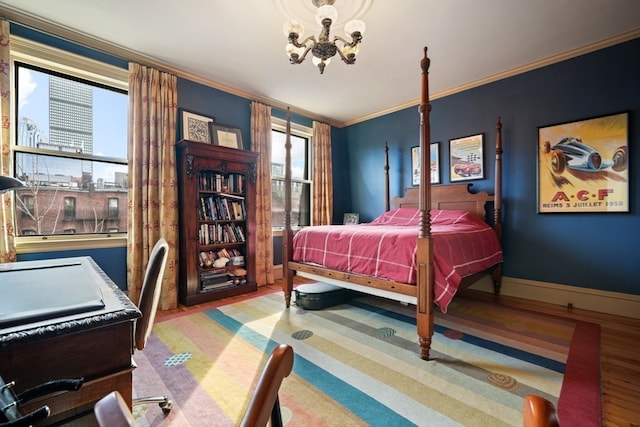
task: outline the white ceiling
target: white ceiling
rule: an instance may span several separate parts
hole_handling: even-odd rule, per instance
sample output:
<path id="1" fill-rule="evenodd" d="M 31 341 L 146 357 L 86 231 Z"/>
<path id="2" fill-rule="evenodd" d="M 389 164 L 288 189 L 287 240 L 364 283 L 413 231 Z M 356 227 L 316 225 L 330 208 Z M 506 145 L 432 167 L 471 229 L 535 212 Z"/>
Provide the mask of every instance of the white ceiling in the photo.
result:
<path id="1" fill-rule="evenodd" d="M 284 52 L 286 39 L 282 31 L 284 18 L 272 0 L 0 0 L 0 15 L 42 28 L 41 18 L 49 32 L 85 41 L 85 36 L 101 40 L 95 44 L 117 53 L 128 51 L 126 59 L 145 60 L 151 65 L 166 64 L 166 69 L 239 95 L 268 102 L 277 107 L 291 106 L 292 110 L 341 126 L 416 104 L 420 94 L 419 63 L 426 45 L 431 59 L 430 87 L 433 98 L 582 53 L 640 36 L 640 0 L 374 0 L 363 18 L 367 27 L 356 64 L 348 66 L 335 58 L 321 76 L 308 57 L 303 64 L 292 66 Z M 320 31 L 306 28 L 306 36 Z"/>

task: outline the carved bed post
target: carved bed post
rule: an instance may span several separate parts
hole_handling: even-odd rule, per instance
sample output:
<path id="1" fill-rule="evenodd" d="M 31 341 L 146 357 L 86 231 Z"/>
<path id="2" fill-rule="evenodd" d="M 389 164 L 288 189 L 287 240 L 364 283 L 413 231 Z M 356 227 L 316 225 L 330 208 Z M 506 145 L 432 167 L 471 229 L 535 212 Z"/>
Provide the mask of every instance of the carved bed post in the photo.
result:
<path id="1" fill-rule="evenodd" d="M 390 196 L 389 173 L 389 167 L 388 146 L 388 142 L 385 142 L 385 163 L 384 167 L 385 181 L 385 212 L 388 212 L 390 209 Z"/>
<path id="2" fill-rule="evenodd" d="M 288 107 L 286 118 L 285 162 L 285 178 L 284 182 L 285 188 L 284 217 L 284 228 L 282 237 L 283 253 L 283 290 L 285 298 L 286 307 L 290 307 L 291 295 L 293 288 L 293 271 L 289 270 L 288 265 L 289 261 L 292 257 L 292 239 L 293 235 L 291 225 L 291 140 L 290 136 L 291 132 L 291 127 L 290 122 L 291 120 L 289 107 Z"/>
<path id="3" fill-rule="evenodd" d="M 428 72 L 430 64 L 430 60 L 427 55 L 427 48 L 424 47 L 424 56 L 421 61 L 422 77 L 422 86 L 421 103 L 419 107 L 420 119 L 420 164 L 422 165 L 420 173 L 420 194 L 419 199 L 420 225 L 417 246 L 417 304 L 416 308 L 417 324 L 417 332 L 419 337 L 420 355 L 422 359 L 428 360 L 434 327 L 433 267 L 433 243 L 431 233 L 430 209 L 431 205 L 430 162 L 430 125 L 429 116 L 431 109 L 429 98 L 429 91 Z"/>
<path id="4" fill-rule="evenodd" d="M 502 146 L 502 125 L 500 116 L 498 116 L 496 127 L 495 179 L 494 198 L 494 222 L 493 227 L 501 243 L 502 243 L 502 158 L 503 151 Z M 494 285 L 494 295 L 496 296 L 500 295 L 502 271 L 501 273 L 502 264 L 501 263 L 497 265 L 492 274 Z"/>

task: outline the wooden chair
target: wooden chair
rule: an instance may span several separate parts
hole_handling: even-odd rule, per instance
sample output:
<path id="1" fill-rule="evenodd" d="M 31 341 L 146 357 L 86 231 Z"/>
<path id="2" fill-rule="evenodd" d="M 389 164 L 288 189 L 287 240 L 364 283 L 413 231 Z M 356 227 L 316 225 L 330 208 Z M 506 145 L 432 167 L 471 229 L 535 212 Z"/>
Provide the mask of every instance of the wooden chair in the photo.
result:
<path id="1" fill-rule="evenodd" d="M 543 397 L 535 395 L 527 395 L 524 400 L 523 411 L 523 417 L 524 427 L 559 427 L 559 421 L 557 417 L 556 409 L 552 403 Z"/>
<path id="2" fill-rule="evenodd" d="M 292 347 L 286 344 L 281 344 L 273 350 L 263 369 L 242 420 L 240 426 L 245 427 L 265 427 L 270 420 L 272 427 L 283 427 L 278 395 L 279 389 L 284 378 L 288 376 L 292 370 L 294 358 L 294 353 Z M 96 403 L 94 410 L 99 427 L 134 427 L 138 425 L 119 392 L 115 391 L 104 397 Z"/>
<path id="3" fill-rule="evenodd" d="M 271 427 L 283 427 L 278 394 L 279 389 L 284 378 L 288 376 L 292 370 L 294 358 L 294 353 L 292 347 L 286 344 L 281 344 L 273 350 L 265 365 L 240 425 L 242 427 L 262 427 L 266 426 L 268 421 L 271 420 Z"/>
<path id="4" fill-rule="evenodd" d="M 138 308 L 143 315 L 136 321 L 134 337 L 136 350 L 142 351 L 145 347 L 152 330 L 159 301 L 162 282 L 167 261 L 169 248 L 167 241 L 161 237 L 154 246 L 150 255 L 145 274 L 138 304 Z M 167 396 L 152 396 L 148 397 L 139 397 L 133 399 L 133 405 L 149 403 L 157 403 L 162 409 L 164 413 L 169 413 L 172 407 L 172 403 Z"/>

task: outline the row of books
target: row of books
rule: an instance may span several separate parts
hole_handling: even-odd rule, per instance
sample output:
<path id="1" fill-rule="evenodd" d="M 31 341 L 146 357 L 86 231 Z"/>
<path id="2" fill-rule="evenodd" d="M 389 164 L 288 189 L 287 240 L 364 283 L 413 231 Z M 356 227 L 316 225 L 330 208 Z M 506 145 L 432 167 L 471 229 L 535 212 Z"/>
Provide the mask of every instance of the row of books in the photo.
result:
<path id="1" fill-rule="evenodd" d="M 201 224 L 199 230 L 199 243 L 202 245 L 207 245 L 225 243 L 243 243 L 246 239 L 245 231 L 243 226 L 235 223 L 228 223 L 222 224 L 219 223 L 215 224 Z"/>
<path id="2" fill-rule="evenodd" d="M 220 173 L 211 171 L 201 171 L 200 174 L 199 190 L 204 191 L 225 192 L 240 193 L 244 193 L 244 175 L 232 173 L 227 175 L 224 175 Z"/>
<path id="3" fill-rule="evenodd" d="M 217 251 L 201 251 L 199 254 L 199 264 L 201 268 L 209 268 L 214 266 L 214 262 L 218 259 L 225 258 L 228 260 L 227 265 L 236 266 L 244 266 L 244 257 L 241 251 L 237 249 L 233 248 L 223 248 Z"/>
<path id="4" fill-rule="evenodd" d="M 228 194 L 220 194 L 222 195 L 208 196 L 203 196 L 199 197 L 200 204 L 199 219 L 202 220 L 244 220 L 246 215 L 245 209 L 244 198 Z"/>

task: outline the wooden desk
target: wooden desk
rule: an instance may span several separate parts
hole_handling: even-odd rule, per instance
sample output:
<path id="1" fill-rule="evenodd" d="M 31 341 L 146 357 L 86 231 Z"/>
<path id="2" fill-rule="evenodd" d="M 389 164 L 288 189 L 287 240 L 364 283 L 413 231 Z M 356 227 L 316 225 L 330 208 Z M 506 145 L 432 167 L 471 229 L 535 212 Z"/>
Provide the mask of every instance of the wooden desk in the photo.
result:
<path id="1" fill-rule="evenodd" d="M 131 406 L 132 396 L 132 371 L 133 331 L 135 319 L 141 316 L 140 311 L 97 265 L 89 256 L 38 261 L 34 261 L 0 264 L 0 299 L 5 300 L 5 296 L 10 295 L 18 282 L 24 284 L 25 275 L 41 278 L 45 268 L 48 279 L 41 286 L 58 287 L 61 293 L 68 292 L 72 284 L 97 288 L 102 295 L 103 308 L 72 309 L 73 313 L 57 310 L 51 319 L 39 314 L 29 320 L 0 325 L 0 375 L 7 381 L 16 381 L 15 390 L 18 394 L 25 389 L 53 379 L 84 377 L 85 383 L 79 391 L 67 392 L 33 401 L 24 411 L 47 404 L 51 410 L 51 415 L 46 424 L 63 423 L 75 418 L 79 420 L 72 425 L 96 425 L 93 408 L 95 402 L 111 391 L 118 390 Z M 69 268 L 73 269 L 74 274 L 69 274 Z"/>

